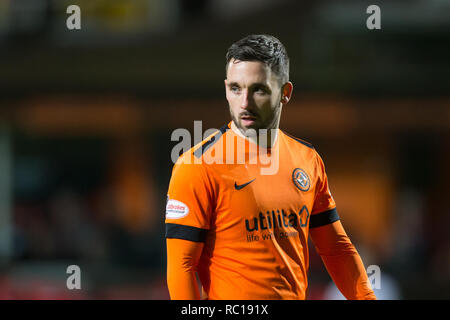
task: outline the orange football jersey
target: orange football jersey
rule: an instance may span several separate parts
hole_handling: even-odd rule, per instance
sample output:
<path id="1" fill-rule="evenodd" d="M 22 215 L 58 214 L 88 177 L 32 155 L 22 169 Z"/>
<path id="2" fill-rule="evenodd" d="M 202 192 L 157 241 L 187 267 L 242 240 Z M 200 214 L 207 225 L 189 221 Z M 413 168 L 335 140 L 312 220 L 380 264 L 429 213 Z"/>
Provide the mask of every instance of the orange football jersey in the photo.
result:
<path id="1" fill-rule="evenodd" d="M 308 239 L 309 229 L 325 225 L 339 220 L 334 200 L 330 193 L 327 178 L 322 160 L 312 145 L 278 130 L 275 144 L 270 148 L 264 149 L 235 133 L 230 127 L 230 123 L 182 155 L 174 166 L 168 192 L 166 211 L 166 237 L 205 243 L 197 270 L 203 287 L 209 299 L 305 299 L 307 286 L 308 258 Z"/>

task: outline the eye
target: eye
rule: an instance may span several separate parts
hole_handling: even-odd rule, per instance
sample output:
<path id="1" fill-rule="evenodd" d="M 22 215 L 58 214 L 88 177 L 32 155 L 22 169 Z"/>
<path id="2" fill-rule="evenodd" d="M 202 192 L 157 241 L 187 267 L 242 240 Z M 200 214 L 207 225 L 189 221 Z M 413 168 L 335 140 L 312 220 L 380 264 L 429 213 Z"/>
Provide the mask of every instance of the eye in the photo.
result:
<path id="1" fill-rule="evenodd" d="M 240 91 L 240 87 L 233 85 L 234 86 L 230 86 L 230 91 L 234 93 L 239 93 Z"/>
<path id="2" fill-rule="evenodd" d="M 254 91 L 256 94 L 260 95 L 264 95 L 268 93 L 267 89 L 263 87 L 256 87 Z"/>

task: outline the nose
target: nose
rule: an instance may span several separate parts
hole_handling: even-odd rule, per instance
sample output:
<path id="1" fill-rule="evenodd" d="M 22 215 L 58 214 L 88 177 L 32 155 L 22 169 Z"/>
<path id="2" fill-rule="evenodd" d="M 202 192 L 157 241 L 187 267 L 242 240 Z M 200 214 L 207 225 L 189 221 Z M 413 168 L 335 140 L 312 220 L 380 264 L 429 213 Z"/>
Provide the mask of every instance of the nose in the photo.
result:
<path id="1" fill-rule="evenodd" d="M 241 96 L 241 107 L 242 109 L 246 109 L 248 108 L 250 103 L 249 102 L 250 96 L 249 98 L 249 93 L 247 89 L 244 89 Z"/>

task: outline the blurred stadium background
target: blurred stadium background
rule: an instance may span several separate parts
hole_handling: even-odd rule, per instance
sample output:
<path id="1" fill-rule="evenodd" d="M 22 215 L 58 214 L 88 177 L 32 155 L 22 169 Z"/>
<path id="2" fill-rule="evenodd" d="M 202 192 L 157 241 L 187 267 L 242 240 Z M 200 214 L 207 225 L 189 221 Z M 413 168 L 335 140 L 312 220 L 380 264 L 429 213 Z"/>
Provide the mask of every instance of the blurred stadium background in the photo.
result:
<path id="1" fill-rule="evenodd" d="M 331 186 L 343 223 L 360 253 L 366 266 L 374 264 L 381 267 L 381 299 L 450 299 L 450 186 L 450 0 L 372 1 L 194 0 L 0 0 L 0 299 L 168 299 L 165 272 L 164 210 L 171 169 L 170 150 L 177 143 L 170 140 L 171 132 L 178 127 L 193 130 L 193 120 L 203 120 L 203 129 L 218 128 L 229 120 L 223 85 L 225 53 L 231 43 L 250 33 L 274 34 L 285 44 L 291 59 L 291 78 L 294 84 L 294 96 L 282 115 L 281 126 L 288 132 L 314 144 L 325 161 Z M 309 299 L 333 298 L 335 293 L 319 257 L 311 247 Z M 82 290 L 69 291 L 66 287 L 66 267 L 72 263 L 81 267 Z M 71 4 L 80 5 L 82 30 L 70 32 L 66 27 L 66 8 Z M 370 31 L 366 27 L 366 7 L 376 3 L 381 9 L 381 30 Z"/>

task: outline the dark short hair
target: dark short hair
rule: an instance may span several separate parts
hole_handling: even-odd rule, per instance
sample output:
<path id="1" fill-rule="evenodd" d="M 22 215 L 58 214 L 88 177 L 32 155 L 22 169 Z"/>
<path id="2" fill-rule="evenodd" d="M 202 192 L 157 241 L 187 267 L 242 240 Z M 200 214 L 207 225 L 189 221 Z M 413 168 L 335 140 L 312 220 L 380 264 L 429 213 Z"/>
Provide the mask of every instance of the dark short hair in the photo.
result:
<path id="1" fill-rule="evenodd" d="M 249 35 L 231 45 L 226 54 L 226 74 L 228 68 L 229 62 L 233 59 L 241 61 L 260 61 L 264 63 L 279 77 L 281 84 L 283 84 L 289 81 L 289 59 L 285 48 L 279 40 L 273 36 L 264 34 L 262 35 Z"/>

